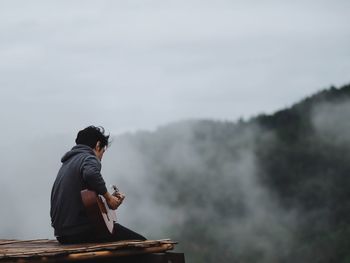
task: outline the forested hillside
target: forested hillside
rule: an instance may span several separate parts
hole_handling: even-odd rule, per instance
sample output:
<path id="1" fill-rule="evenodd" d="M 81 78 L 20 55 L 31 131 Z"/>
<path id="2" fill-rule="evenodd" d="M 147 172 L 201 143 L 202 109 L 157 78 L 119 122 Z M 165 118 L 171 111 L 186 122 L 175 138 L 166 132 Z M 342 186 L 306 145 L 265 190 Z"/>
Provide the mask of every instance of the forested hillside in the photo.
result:
<path id="1" fill-rule="evenodd" d="M 241 120 L 237 122 L 204 120 L 185 121 L 164 126 L 153 132 L 141 132 L 121 136 L 115 143 L 125 143 L 137 151 L 142 159 L 142 169 L 147 178 L 146 183 L 157 189 L 150 194 L 157 204 L 172 211 L 171 218 L 163 218 L 169 223 L 164 231 L 171 237 L 181 243 L 180 247 L 186 254 L 188 262 L 313 262 L 350 262 L 350 123 L 348 119 L 350 112 L 350 85 L 339 88 L 333 87 L 307 98 L 287 109 L 282 110 L 270 115 L 260 115 L 246 121 Z"/>

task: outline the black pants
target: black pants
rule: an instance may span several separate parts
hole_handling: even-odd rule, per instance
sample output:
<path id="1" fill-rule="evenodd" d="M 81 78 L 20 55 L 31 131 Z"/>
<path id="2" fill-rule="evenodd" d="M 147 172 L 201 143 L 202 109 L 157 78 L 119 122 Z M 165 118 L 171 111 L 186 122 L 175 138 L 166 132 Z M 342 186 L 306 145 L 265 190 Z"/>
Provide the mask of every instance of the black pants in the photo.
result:
<path id="1" fill-rule="evenodd" d="M 139 234 L 117 223 L 116 222 L 114 226 L 114 230 L 113 234 L 105 235 L 96 235 L 95 236 L 94 231 L 81 233 L 79 234 L 68 236 L 64 236 L 56 237 L 58 241 L 62 244 L 86 243 L 104 242 L 108 242 L 126 240 L 146 240 L 146 238 Z"/>

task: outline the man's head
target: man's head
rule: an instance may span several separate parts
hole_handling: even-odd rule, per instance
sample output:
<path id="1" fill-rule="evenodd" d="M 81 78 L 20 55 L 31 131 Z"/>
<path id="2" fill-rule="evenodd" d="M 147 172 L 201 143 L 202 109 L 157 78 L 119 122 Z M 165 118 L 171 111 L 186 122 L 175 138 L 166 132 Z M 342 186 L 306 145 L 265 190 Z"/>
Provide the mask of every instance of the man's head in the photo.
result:
<path id="1" fill-rule="evenodd" d="M 104 153 L 109 144 L 109 135 L 105 135 L 104 133 L 105 131 L 103 127 L 100 127 L 90 126 L 78 132 L 76 140 L 75 139 L 76 144 L 81 144 L 86 145 L 92 148 L 94 151 L 97 157 L 101 160 Z"/>

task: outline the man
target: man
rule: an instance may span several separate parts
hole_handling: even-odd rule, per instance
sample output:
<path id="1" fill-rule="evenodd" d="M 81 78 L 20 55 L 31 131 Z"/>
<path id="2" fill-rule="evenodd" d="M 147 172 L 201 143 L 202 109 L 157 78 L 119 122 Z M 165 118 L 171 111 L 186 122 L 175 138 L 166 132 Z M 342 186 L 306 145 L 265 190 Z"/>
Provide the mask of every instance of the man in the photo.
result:
<path id="1" fill-rule="evenodd" d="M 106 200 L 109 207 L 115 211 L 122 202 L 125 196 L 120 193 L 115 196 L 110 194 L 107 190 L 104 179 L 101 174 L 101 162 L 103 155 L 109 144 L 109 135 L 105 135 L 102 127 L 90 126 L 78 132 L 76 140 L 76 145 L 61 158 L 62 165 L 58 173 L 51 192 L 51 208 L 50 210 L 51 222 L 54 229 L 54 233 L 58 241 L 65 244 L 72 243 L 113 241 L 124 240 L 145 240 L 144 237 L 116 223 L 113 234 L 109 234 L 97 233 L 93 225 L 89 220 L 84 207 L 81 196 L 81 191 L 86 188 L 94 191 L 98 194 L 103 195 Z"/>

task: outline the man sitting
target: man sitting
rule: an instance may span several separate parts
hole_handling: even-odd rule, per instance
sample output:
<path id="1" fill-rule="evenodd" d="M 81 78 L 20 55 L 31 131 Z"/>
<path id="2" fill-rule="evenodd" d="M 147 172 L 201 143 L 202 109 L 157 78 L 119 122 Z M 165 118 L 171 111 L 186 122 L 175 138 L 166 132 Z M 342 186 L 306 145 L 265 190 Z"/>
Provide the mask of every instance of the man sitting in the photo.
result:
<path id="1" fill-rule="evenodd" d="M 125 196 L 120 193 L 112 195 L 108 192 L 103 178 L 101 174 L 101 162 L 103 155 L 109 144 L 109 135 L 105 135 L 102 127 L 90 126 L 78 132 L 76 140 L 76 145 L 61 158 L 62 165 L 58 172 L 57 176 L 52 188 L 51 197 L 51 210 L 50 208 L 51 224 L 54 229 L 54 233 L 58 241 L 62 244 L 92 242 L 101 242 L 125 240 L 145 240 L 146 238 L 139 234 L 117 223 L 114 224 L 114 229 L 112 234 L 100 233 L 96 232 L 96 228 L 89 219 L 81 197 L 81 190 L 86 189 L 92 190 L 104 197 L 109 207 L 115 211 L 122 202 Z"/>

